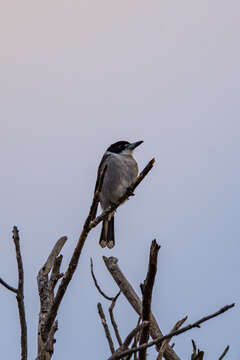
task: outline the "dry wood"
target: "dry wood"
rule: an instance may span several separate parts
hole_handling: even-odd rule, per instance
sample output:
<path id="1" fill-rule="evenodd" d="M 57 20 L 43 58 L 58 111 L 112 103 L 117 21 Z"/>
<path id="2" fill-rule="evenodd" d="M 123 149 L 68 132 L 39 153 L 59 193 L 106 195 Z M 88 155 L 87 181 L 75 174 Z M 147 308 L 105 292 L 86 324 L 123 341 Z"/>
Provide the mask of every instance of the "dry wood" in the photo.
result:
<path id="1" fill-rule="evenodd" d="M 18 289 L 16 299 L 17 299 L 19 314 L 21 329 L 21 356 L 22 360 L 26 360 L 27 358 L 27 328 L 25 312 L 24 297 L 24 273 L 22 260 L 20 248 L 20 241 L 18 229 L 15 225 L 13 228 L 13 239 L 15 246 L 17 263 L 18 265 Z"/>
<path id="2" fill-rule="evenodd" d="M 193 339 L 192 340 L 193 352 L 191 356 L 191 360 L 202 360 L 204 356 L 204 352 L 199 350 L 198 348 L 197 350 L 197 347 Z"/>
<path id="3" fill-rule="evenodd" d="M 101 319 L 102 324 L 104 329 L 107 340 L 112 354 L 115 352 L 113 341 L 111 335 L 107 322 L 101 303 L 98 303 L 97 308 L 98 306 L 98 312 Z"/>
<path id="4" fill-rule="evenodd" d="M 119 296 L 121 293 L 121 291 L 119 291 L 119 292 L 116 296 L 112 301 L 111 306 L 109 308 L 109 313 L 111 321 L 115 334 L 116 337 L 119 345 L 120 346 L 122 345 L 122 341 L 117 324 L 115 320 L 113 311 L 117 300 Z"/>
<path id="5" fill-rule="evenodd" d="M 143 294 L 142 305 L 142 321 L 149 321 L 151 312 L 152 294 L 155 278 L 157 271 L 157 266 L 158 254 L 160 247 L 155 240 L 153 240 L 151 246 L 150 250 L 148 270 L 146 278 L 143 285 L 141 283 L 141 289 Z M 149 326 L 147 326 L 142 329 L 139 345 L 143 344 L 148 342 L 149 336 Z M 146 360 L 146 349 L 142 349 L 139 353 L 139 360 Z"/>
<path id="6" fill-rule="evenodd" d="M 0 277 L 0 283 L 7 289 L 11 291 L 12 291 L 12 292 L 17 294 L 18 290 L 14 288 L 7 283 L 2 279 Z"/>
<path id="7" fill-rule="evenodd" d="M 141 316 L 142 312 L 142 304 L 140 299 L 134 290 L 129 282 L 125 277 L 120 269 L 118 265 L 118 259 L 114 257 L 103 257 L 106 266 L 110 273 L 122 292 L 136 312 Z M 159 338 L 163 336 L 161 331 L 153 314 L 151 312 L 150 317 L 150 334 L 153 339 Z M 168 345 L 165 351 L 164 356 L 167 360 L 180 360 L 175 351 Z"/>
<path id="8" fill-rule="evenodd" d="M 14 226 L 12 231 L 13 235 L 13 240 L 15 247 L 16 257 L 18 269 L 18 287 L 17 289 L 11 286 L 2 279 L 0 277 L 0 283 L 7 289 L 12 292 L 16 294 L 16 296 L 18 307 L 19 316 L 21 331 L 21 360 L 27 360 L 27 327 L 25 311 L 24 298 L 24 274 L 22 258 L 20 248 L 20 243 L 19 232 L 16 226 Z"/>
<path id="9" fill-rule="evenodd" d="M 91 257 L 90 262 L 91 273 L 95 286 L 100 294 L 106 299 L 110 301 L 112 301 L 117 297 L 115 296 L 116 297 L 111 297 L 105 294 L 102 290 L 97 281 L 96 277 L 94 273 L 93 264 L 92 258 Z"/>
<path id="10" fill-rule="evenodd" d="M 142 329 L 146 328 L 149 324 L 149 322 L 147 321 L 143 321 L 141 324 L 137 325 L 137 327 L 132 330 L 126 338 L 122 346 L 122 349 L 127 349 L 129 346 L 132 340 Z"/>
<path id="11" fill-rule="evenodd" d="M 162 360 L 164 353 L 165 350 L 167 345 L 171 340 L 171 338 L 168 339 L 163 341 L 161 346 L 159 352 L 157 359 L 158 360 Z M 187 319 L 187 316 L 185 317 L 181 320 L 176 323 L 172 329 L 171 332 L 173 332 L 179 329 Z M 173 349 L 173 346 L 172 347 Z"/>
<path id="12" fill-rule="evenodd" d="M 67 240 L 66 236 L 59 239 L 54 246 L 48 258 L 43 266 L 39 271 L 37 278 L 39 295 L 40 299 L 40 308 L 38 330 L 38 360 L 50 360 L 53 354 L 54 350 L 54 345 L 55 341 L 54 336 L 58 328 L 57 322 L 55 321 L 50 330 L 46 339 L 43 339 L 43 332 L 45 324 L 46 318 L 52 306 L 54 299 L 54 289 L 56 285 L 58 280 L 61 278 L 62 274 L 60 274 L 60 268 L 62 260 L 62 256 L 59 254 Z M 50 271 L 52 270 L 50 278 L 49 275 Z"/>
<path id="13" fill-rule="evenodd" d="M 225 306 L 218 311 L 210 315 L 206 316 L 195 322 L 186 326 L 181 329 L 177 330 L 159 338 L 152 341 L 147 344 L 140 345 L 140 346 L 134 349 L 127 350 L 120 353 L 116 353 L 111 356 L 108 360 L 115 360 L 123 358 L 128 355 L 132 353 L 137 352 L 142 349 L 144 348 L 148 348 L 154 345 L 161 345 L 163 342 L 165 340 L 181 334 L 192 329 L 193 328 L 200 328 L 200 324 L 220 315 L 229 310 L 235 306 L 234 302 L 233 304 Z"/>
<path id="14" fill-rule="evenodd" d="M 225 356 L 229 350 L 230 346 L 229 348 L 229 345 L 227 345 L 221 356 L 220 356 L 218 360 L 222 360 Z"/>
<path id="15" fill-rule="evenodd" d="M 122 344 L 121 336 L 120 336 L 117 324 L 115 320 L 113 310 L 115 306 L 116 302 L 118 298 L 121 293 L 121 291 L 119 291 L 117 295 L 115 297 L 111 297 L 105 294 L 102 290 L 98 283 L 98 282 L 94 273 L 93 264 L 92 258 L 91 257 L 90 262 L 91 273 L 95 286 L 100 294 L 106 299 L 112 302 L 109 308 L 109 313 L 111 321 L 115 334 L 116 337 L 120 347 Z"/>

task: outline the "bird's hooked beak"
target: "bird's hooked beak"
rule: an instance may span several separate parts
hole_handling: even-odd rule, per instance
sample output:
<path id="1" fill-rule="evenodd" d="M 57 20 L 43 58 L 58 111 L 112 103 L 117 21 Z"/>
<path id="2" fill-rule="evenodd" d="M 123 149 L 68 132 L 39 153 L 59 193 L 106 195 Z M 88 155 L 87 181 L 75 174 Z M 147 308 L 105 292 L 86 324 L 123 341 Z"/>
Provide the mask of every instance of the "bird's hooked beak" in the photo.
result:
<path id="1" fill-rule="evenodd" d="M 138 141 L 133 143 L 132 143 L 128 145 L 127 149 L 129 150 L 133 150 L 137 147 L 143 143 L 143 141 Z"/>

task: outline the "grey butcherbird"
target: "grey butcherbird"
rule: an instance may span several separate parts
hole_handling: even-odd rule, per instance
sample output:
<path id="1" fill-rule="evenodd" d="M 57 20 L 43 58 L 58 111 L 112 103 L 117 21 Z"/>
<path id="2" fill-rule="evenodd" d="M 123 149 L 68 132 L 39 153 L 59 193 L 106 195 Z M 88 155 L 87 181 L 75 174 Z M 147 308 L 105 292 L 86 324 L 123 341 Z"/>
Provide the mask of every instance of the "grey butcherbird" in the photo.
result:
<path id="1" fill-rule="evenodd" d="M 98 173 L 95 191 L 98 187 L 101 174 L 107 164 L 106 172 L 103 181 L 100 197 L 100 204 L 104 212 L 111 204 L 116 203 L 126 190 L 135 180 L 138 174 L 138 165 L 133 156 L 133 150 L 138 146 L 143 143 L 143 141 L 139 141 L 132 143 L 125 141 L 118 141 L 110 146 L 104 154 L 98 169 Z M 101 247 L 108 247 L 109 249 L 113 248 L 115 244 L 114 227 L 114 215 L 112 212 L 108 218 L 102 222 L 102 229 L 99 243 Z M 97 209 L 96 207 L 94 216 L 96 216 Z"/>

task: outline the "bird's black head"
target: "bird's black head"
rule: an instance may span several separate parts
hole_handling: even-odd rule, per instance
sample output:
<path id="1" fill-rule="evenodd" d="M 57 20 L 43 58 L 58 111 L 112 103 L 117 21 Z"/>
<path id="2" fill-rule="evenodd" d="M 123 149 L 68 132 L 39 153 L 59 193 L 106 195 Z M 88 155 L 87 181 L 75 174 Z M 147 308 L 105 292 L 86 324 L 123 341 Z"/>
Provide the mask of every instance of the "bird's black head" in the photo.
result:
<path id="1" fill-rule="evenodd" d="M 136 147 L 140 145 L 143 141 L 133 142 L 135 143 L 130 143 L 127 141 L 118 141 L 110 146 L 107 150 L 108 151 L 113 153 L 117 153 L 117 154 L 121 153 L 125 150 L 129 150 L 129 152 L 133 151 Z"/>
<path id="2" fill-rule="evenodd" d="M 115 143 L 110 146 L 107 150 L 108 151 L 114 153 L 120 153 L 126 149 L 130 144 L 129 142 L 125 141 L 119 141 Z"/>

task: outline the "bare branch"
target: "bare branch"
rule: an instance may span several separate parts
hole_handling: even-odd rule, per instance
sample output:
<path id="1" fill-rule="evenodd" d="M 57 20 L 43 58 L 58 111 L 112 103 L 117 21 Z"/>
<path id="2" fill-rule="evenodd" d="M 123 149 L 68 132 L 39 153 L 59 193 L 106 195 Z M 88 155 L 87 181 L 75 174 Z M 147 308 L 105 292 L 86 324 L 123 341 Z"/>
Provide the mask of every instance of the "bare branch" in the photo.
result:
<path id="1" fill-rule="evenodd" d="M 103 256 L 103 259 L 107 268 L 115 281 L 126 298 L 137 313 L 141 316 L 142 312 L 142 304 L 140 299 L 120 269 L 118 265 L 118 259 L 114 257 L 110 257 L 108 258 Z M 150 317 L 150 334 L 153 339 L 161 338 L 163 335 L 161 331 L 153 314 L 151 312 Z M 164 356 L 168 360 L 181 360 L 174 351 L 173 349 L 168 346 L 165 351 Z"/>
<path id="2" fill-rule="evenodd" d="M 47 357 L 50 359 L 54 351 L 53 346 L 55 341 L 54 340 L 54 336 L 56 332 L 58 329 L 58 321 L 56 320 L 50 331 L 49 336 L 46 343 L 44 345 L 39 356 L 35 359 L 38 360 L 45 360 L 46 356 L 46 354 L 47 352 L 49 356 Z"/>
<path id="3" fill-rule="evenodd" d="M 66 242 L 68 237 L 64 236 L 57 241 L 50 254 L 47 260 L 42 269 L 42 271 L 44 275 L 49 274 L 49 273 L 53 267 L 56 259 L 62 249 L 62 248 Z"/>
<path id="4" fill-rule="evenodd" d="M 230 348 L 228 344 L 227 346 L 222 354 L 219 358 L 218 360 L 222 360 L 225 356 L 229 350 L 229 349 Z"/>
<path id="5" fill-rule="evenodd" d="M 92 258 L 90 259 L 91 265 L 91 274 L 95 285 L 100 294 L 106 299 L 112 301 L 116 298 L 116 296 L 114 297 L 110 297 L 103 292 L 98 284 L 97 280 L 94 273 L 93 267 L 93 263 Z"/>
<path id="6" fill-rule="evenodd" d="M 37 278 L 39 295 L 40 299 L 40 308 L 38 328 L 38 359 L 45 360 L 49 360 L 52 356 L 54 349 L 54 335 L 57 330 L 57 321 L 54 322 L 46 338 L 42 336 L 45 323 L 46 317 L 50 310 L 54 300 L 54 289 L 59 279 L 63 276 L 60 272 L 60 268 L 62 261 L 62 255 L 59 254 L 67 240 L 67 237 L 64 236 L 59 239 L 54 246 L 43 267 L 39 270 Z M 49 280 L 49 274 L 51 270 L 51 275 Z"/>
<path id="7" fill-rule="evenodd" d="M 197 347 L 193 339 L 192 340 L 193 352 L 191 356 L 191 360 L 202 360 L 204 356 L 204 352 L 199 350 L 198 348 L 197 350 Z"/>
<path id="8" fill-rule="evenodd" d="M 233 304 L 225 306 L 218 311 L 210 315 L 204 317 L 194 323 L 187 326 L 179 330 L 170 333 L 146 344 L 141 345 L 138 347 L 134 349 L 127 350 L 120 353 L 113 354 L 108 360 L 113 360 L 120 359 L 130 354 L 138 351 L 144 348 L 148 348 L 154 345 L 160 345 L 165 340 L 181 334 L 192 329 L 193 328 L 200 328 L 200 324 L 209 320 L 227 311 L 235 306 L 234 302 Z"/>
<path id="9" fill-rule="evenodd" d="M 11 291 L 17 294 L 18 292 L 19 291 L 8 284 L 2 279 L 0 277 L 0 284 L 1 284 L 6 288 Z"/>
<path id="10" fill-rule="evenodd" d="M 111 336 L 109 328 L 107 324 L 106 318 L 102 308 L 101 303 L 98 303 L 97 308 L 98 306 L 98 312 L 101 319 L 102 324 L 105 332 L 106 337 L 108 341 L 108 342 L 112 355 L 115 351 L 113 341 Z"/>
<path id="11" fill-rule="evenodd" d="M 149 324 L 149 322 L 147 321 L 143 321 L 140 325 L 136 325 L 138 326 L 132 330 L 126 338 L 122 346 L 123 349 L 128 347 L 130 344 L 132 340 L 142 329 L 146 328 Z"/>
<path id="12" fill-rule="evenodd" d="M 168 339 L 163 341 L 161 346 L 160 349 L 157 359 L 158 360 L 162 360 L 164 353 L 165 350 L 167 345 L 171 340 L 171 338 Z M 187 316 L 185 317 L 181 320 L 176 323 L 172 329 L 171 332 L 173 332 L 179 329 L 187 319 Z"/>
<path id="13" fill-rule="evenodd" d="M 17 295 L 16 297 L 18 305 L 19 315 L 21 330 L 21 358 L 22 360 L 26 360 L 27 358 L 27 328 L 25 312 L 24 297 L 24 275 L 23 266 L 20 248 L 20 242 L 18 229 L 15 225 L 13 228 L 13 239 L 15 246 L 17 263 L 18 267 L 18 286 Z"/>
<path id="14" fill-rule="evenodd" d="M 46 341 L 51 328 L 56 318 L 59 307 L 69 284 L 76 270 L 81 253 L 87 237 L 90 231 L 100 223 L 104 219 L 111 213 L 116 210 L 118 206 L 124 202 L 130 195 L 152 168 L 154 163 L 154 158 L 148 164 L 132 185 L 126 190 L 125 194 L 121 197 L 117 203 L 111 206 L 98 217 L 92 221 L 96 205 L 99 200 L 99 191 L 95 192 L 90 210 L 87 218 L 85 222 L 77 244 L 72 256 L 66 272 L 59 285 L 57 292 L 50 310 L 47 316 L 44 328 L 42 334 L 43 340 Z M 100 182 L 100 187 L 103 182 L 104 172 Z"/>
<path id="15" fill-rule="evenodd" d="M 62 273 L 60 273 L 60 269 L 63 257 L 62 255 L 59 255 L 55 260 L 51 274 L 50 281 L 50 282 L 52 289 L 54 289 L 59 279 L 63 277 L 65 275 Z"/>
<path id="16" fill-rule="evenodd" d="M 158 254 L 160 247 L 154 239 L 151 245 L 149 259 L 148 271 L 147 276 L 143 284 L 141 284 L 141 288 L 143 293 L 142 308 L 142 321 L 150 321 L 151 306 L 152 298 L 152 294 L 155 278 L 157 271 L 157 264 Z M 139 345 L 143 344 L 148 342 L 149 336 L 149 326 L 147 326 L 142 329 Z M 144 349 L 139 352 L 139 360 L 146 360 L 146 349 Z"/>
<path id="17" fill-rule="evenodd" d="M 122 344 L 121 336 L 120 336 L 117 324 L 114 317 L 113 310 L 115 305 L 118 298 L 121 293 L 121 291 L 119 291 L 119 292 L 116 296 L 112 301 L 111 306 L 109 308 L 109 313 L 111 321 L 115 334 L 116 337 L 120 347 Z"/>

